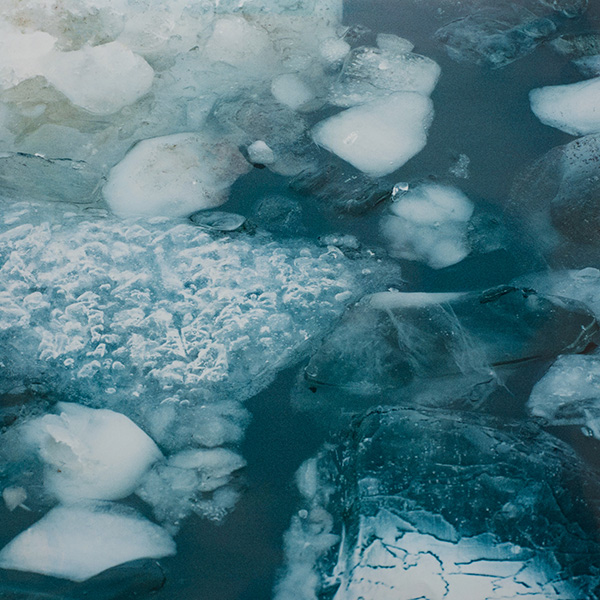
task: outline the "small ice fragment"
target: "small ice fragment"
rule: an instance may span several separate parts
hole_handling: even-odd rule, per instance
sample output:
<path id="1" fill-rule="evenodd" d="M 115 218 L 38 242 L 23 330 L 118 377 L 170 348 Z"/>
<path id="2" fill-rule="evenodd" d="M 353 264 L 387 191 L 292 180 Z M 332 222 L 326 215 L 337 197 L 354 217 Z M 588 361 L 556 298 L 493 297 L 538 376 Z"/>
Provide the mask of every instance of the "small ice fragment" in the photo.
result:
<path id="1" fill-rule="evenodd" d="M 122 498 L 132 493 L 138 485 L 141 478 L 155 461 L 161 458 L 161 452 L 149 436 L 124 415 L 105 409 L 93 409 L 72 403 L 57 403 L 58 414 L 41 417 L 26 425 L 26 436 L 28 441 L 37 448 L 46 465 L 45 483 L 51 493 L 64 502 L 73 502 L 81 499 L 112 500 Z"/>
<path id="2" fill-rule="evenodd" d="M 427 139 L 427 131 L 433 117 L 433 105 L 429 98 L 414 92 L 400 92 L 343 111 L 319 123 L 313 128 L 312 135 L 315 142 L 369 175 L 377 177 L 392 173 L 425 147 Z"/>
<path id="3" fill-rule="evenodd" d="M 262 140 L 257 140 L 250 145 L 247 149 L 249 161 L 255 164 L 267 165 L 272 164 L 275 160 L 275 156 L 271 148 Z"/>
<path id="4" fill-rule="evenodd" d="M 0 568 L 37 573 L 81 582 L 107 569 L 123 563 L 142 558 L 159 558 L 175 554 L 176 550 L 175 543 L 165 530 L 141 517 L 135 511 L 107 504 L 60 506 L 52 510 L 41 519 L 15 538 L 0 551 Z"/>
<path id="5" fill-rule="evenodd" d="M 74 104 L 90 112 L 104 115 L 116 112 L 138 100 L 150 90 L 154 77 L 154 70 L 144 59 L 119 42 L 112 42 L 92 47 L 86 46 L 79 50 L 70 52 L 55 52 L 48 56 L 42 73 L 50 83 Z"/>
<path id="6" fill-rule="evenodd" d="M 469 179 L 469 172 L 470 158 L 465 154 L 461 153 L 458 157 L 455 163 L 449 168 L 449 172 L 453 175 L 458 178 L 465 179 Z"/>
<path id="7" fill-rule="evenodd" d="M 218 206 L 226 201 L 228 189 L 238 176 L 251 169 L 235 145 L 193 133 L 182 133 L 140 141 L 110 172 L 103 193 L 112 211 L 122 217 L 133 216 L 187 216 L 195 211 Z"/>
<path id="8" fill-rule="evenodd" d="M 409 190 L 409 184 L 405 182 L 400 182 L 395 184 L 392 190 L 392 198 L 394 201 L 397 200 L 406 194 Z"/>
<path id="9" fill-rule="evenodd" d="M 414 48 L 414 44 L 408 40 L 392 34 L 387 34 L 381 33 L 377 35 L 376 40 L 377 46 L 382 50 L 402 54 L 411 52 Z"/>
<path id="10" fill-rule="evenodd" d="M 238 214 L 219 211 L 200 211 L 190 216 L 190 220 L 196 225 L 203 228 L 215 231 L 228 232 L 237 231 L 244 227 L 247 219 L 243 216 Z"/>
<path id="11" fill-rule="evenodd" d="M 342 39 L 336 38 L 326 38 L 321 44 L 319 48 L 319 52 L 326 62 L 333 64 L 341 62 L 351 49 L 350 45 Z"/>
<path id="12" fill-rule="evenodd" d="M 529 95 L 532 110 L 542 123 L 559 129 L 573 135 L 585 135 L 600 132 L 600 76 L 586 81 L 566 85 L 548 86 L 532 90 Z"/>
<path id="13" fill-rule="evenodd" d="M 315 98 L 315 93 L 306 83 L 295 74 L 281 74 L 272 81 L 271 91 L 276 100 L 294 110 L 299 110 Z"/>
<path id="14" fill-rule="evenodd" d="M 12 512 L 19 506 L 21 506 L 25 501 L 27 497 L 27 494 L 24 488 L 20 487 L 8 487 L 3 489 L 2 496 L 8 510 Z"/>

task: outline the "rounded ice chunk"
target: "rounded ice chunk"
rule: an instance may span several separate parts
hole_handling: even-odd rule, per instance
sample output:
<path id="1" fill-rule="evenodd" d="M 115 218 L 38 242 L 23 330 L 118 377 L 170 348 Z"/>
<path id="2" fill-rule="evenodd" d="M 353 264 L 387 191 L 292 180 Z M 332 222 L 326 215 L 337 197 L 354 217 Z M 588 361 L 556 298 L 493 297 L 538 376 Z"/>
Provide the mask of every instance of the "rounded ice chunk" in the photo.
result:
<path id="1" fill-rule="evenodd" d="M 341 62 L 351 49 L 351 47 L 345 40 L 337 38 L 327 38 L 320 44 L 319 49 L 320 54 L 326 62 L 334 64 Z"/>
<path id="2" fill-rule="evenodd" d="M 315 93 L 303 80 L 293 73 L 288 73 L 277 76 L 272 82 L 271 91 L 276 100 L 294 110 L 298 110 L 312 101 L 315 97 Z"/>
<path id="3" fill-rule="evenodd" d="M 532 110 L 541 122 L 548 125 L 577 136 L 600 132 L 600 77 L 572 84 L 542 87 L 531 91 L 529 96 Z"/>
<path id="4" fill-rule="evenodd" d="M 254 164 L 270 165 L 275 161 L 275 156 L 273 151 L 263 140 L 259 140 L 252 143 L 247 150 L 250 161 Z"/>
<path id="5" fill-rule="evenodd" d="M 70 52 L 55 52 L 48 56 L 42 73 L 50 83 L 74 104 L 92 113 L 105 115 L 116 112 L 138 100 L 150 90 L 154 77 L 154 70 L 144 59 L 119 42 L 112 42 L 92 47 L 86 46 L 79 50 Z"/>
<path id="6" fill-rule="evenodd" d="M 313 138 L 316 143 L 337 155 L 368 175 L 376 177 L 387 175 L 400 167 L 425 147 L 427 139 L 427 132 L 433 117 L 433 104 L 429 98 L 414 92 L 400 92 L 341 112 L 317 124 L 312 131 Z"/>
<path id="7" fill-rule="evenodd" d="M 15 538 L 0 551 L 0 568 L 38 573 L 81 582 L 105 570 L 123 563 L 142 558 L 159 558 L 176 554 L 175 543 L 167 532 L 159 526 L 148 521 L 132 510 L 107 504 L 60 506 L 52 510 L 41 519 Z"/>
<path id="8" fill-rule="evenodd" d="M 113 212 L 120 216 L 168 216 L 172 217 L 187 216 L 195 211 L 219 206 L 226 201 L 228 189 L 238 176 L 248 171 L 250 166 L 235 146 L 223 141 L 213 140 L 210 136 L 191 133 L 182 133 L 140 141 L 110 172 L 103 193 Z"/>
<path id="9" fill-rule="evenodd" d="M 51 414 L 34 420 L 26 426 L 26 435 L 30 443 L 35 445 L 46 465 L 45 483 L 50 492 L 63 502 L 71 502 L 83 499 L 113 500 L 125 497 L 133 492 L 151 465 L 163 456 L 151 438 L 126 416 L 111 410 L 93 409 L 72 403 L 61 402 L 57 404 L 58 415 Z"/>

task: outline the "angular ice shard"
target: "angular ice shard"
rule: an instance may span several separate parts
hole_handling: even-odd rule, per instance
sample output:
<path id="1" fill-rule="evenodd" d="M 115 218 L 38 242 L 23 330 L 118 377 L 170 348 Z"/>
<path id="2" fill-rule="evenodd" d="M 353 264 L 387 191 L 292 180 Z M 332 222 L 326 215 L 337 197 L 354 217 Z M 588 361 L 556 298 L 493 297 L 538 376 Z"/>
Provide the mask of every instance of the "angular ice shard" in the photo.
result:
<path id="1" fill-rule="evenodd" d="M 105 199 L 115 214 L 122 216 L 187 216 L 198 210 L 219 206 L 226 201 L 228 189 L 240 175 L 248 171 L 250 167 L 236 147 L 207 134 L 183 133 L 140 141 L 121 162 L 112 169 L 103 190 Z"/>
<path id="2" fill-rule="evenodd" d="M 559 129 L 573 135 L 585 135 L 600 132 L 600 77 L 567 85 L 548 86 L 530 91 L 531 109 L 542 123 Z"/>
<path id="3" fill-rule="evenodd" d="M 600 355 L 585 355 L 561 356 L 532 390 L 527 406 L 530 413 L 535 416 L 542 417 L 552 425 L 573 425 L 582 427 L 588 433 L 600 440 Z"/>
<path id="4" fill-rule="evenodd" d="M 285 537 L 286 567 L 276 588 L 275 600 L 298 598 L 349 600 L 372 598 L 392 600 L 423 598 L 430 600 L 500 599 L 577 600 L 595 597 L 600 578 L 593 566 L 600 556 L 594 505 L 600 492 L 596 477 L 565 444 L 532 426 L 504 424 L 464 414 L 379 408 L 356 420 L 337 446 L 327 449 L 305 463 L 298 472 L 298 488 L 305 499 Z M 582 472 L 590 486 L 581 489 Z"/>
<path id="5" fill-rule="evenodd" d="M 424 184 L 413 188 L 399 198 L 391 205 L 389 213 L 384 216 L 381 224 L 382 232 L 389 242 L 391 256 L 413 260 L 422 260 L 436 270 L 458 263 L 470 253 L 470 249 L 467 238 L 467 226 L 474 209 L 472 202 L 459 190 L 452 187 L 435 184 Z"/>
<path id="6" fill-rule="evenodd" d="M 594 134 L 553 149 L 525 169 L 516 180 L 512 192 L 512 209 L 525 224 L 535 244 L 548 255 L 554 255 L 561 267 L 584 267 L 590 264 L 592 250 L 599 247 L 597 231 L 600 225 L 600 213 L 597 197 L 600 190 L 600 182 L 597 177 L 597 158 L 600 152 L 600 135 Z"/>
<path id="7" fill-rule="evenodd" d="M 128 496 L 137 488 L 142 478 L 154 462 L 162 458 L 162 454 L 152 439 L 127 417 L 111 410 L 93 409 L 73 403 L 59 402 L 56 407 L 57 414 L 44 416 L 27 423 L 24 433 L 29 444 L 33 445 L 46 465 L 45 482 L 49 492 L 63 502 L 72 502 L 84 499 L 103 500 L 115 500 Z"/>
<path id="8" fill-rule="evenodd" d="M 426 96 L 430 95 L 435 87 L 440 74 L 440 69 L 436 62 L 429 58 L 410 52 L 405 44 L 399 43 L 394 44 L 388 39 L 387 44 L 383 41 L 384 48 L 363 47 L 352 50 L 346 59 L 342 70 L 337 80 L 333 85 L 328 98 L 331 103 L 339 106 L 348 107 L 368 102 L 396 92 L 417 92 Z"/>
<path id="9" fill-rule="evenodd" d="M 430 99 L 416 92 L 399 92 L 343 111 L 317 124 L 312 131 L 314 141 L 368 175 L 375 177 L 386 175 L 396 170 L 425 147 L 427 139 L 427 132 L 433 118 L 433 106 Z"/>
<path id="10" fill-rule="evenodd" d="M 537 294 L 534 290 L 502 286 L 482 293 L 416 293 L 384 292 L 365 297 L 348 311 L 339 325 L 323 343 L 306 368 L 305 374 L 310 383 L 334 387 L 360 393 L 371 393 L 407 386 L 413 382 L 463 375 L 471 376 L 480 383 L 493 379 L 496 369 L 530 359 L 555 356 L 560 353 L 577 352 L 584 350 L 598 329 L 598 323 L 586 306 L 575 301 Z"/>
<path id="11" fill-rule="evenodd" d="M 159 558 L 175 554 L 175 543 L 164 529 L 148 521 L 132 510 L 108 504 L 82 504 L 54 508 L 40 520 L 14 539 L 0 551 L 0 568 L 39 573 L 81 582 L 105 570 L 120 564 L 142 558 Z"/>
<path id="12" fill-rule="evenodd" d="M 75 105 L 96 114 L 111 114 L 135 102 L 150 90 L 154 76 L 154 71 L 144 59 L 119 42 L 113 42 L 93 47 L 87 46 L 75 51 L 53 53 L 47 60 L 43 74 L 49 82 Z"/>

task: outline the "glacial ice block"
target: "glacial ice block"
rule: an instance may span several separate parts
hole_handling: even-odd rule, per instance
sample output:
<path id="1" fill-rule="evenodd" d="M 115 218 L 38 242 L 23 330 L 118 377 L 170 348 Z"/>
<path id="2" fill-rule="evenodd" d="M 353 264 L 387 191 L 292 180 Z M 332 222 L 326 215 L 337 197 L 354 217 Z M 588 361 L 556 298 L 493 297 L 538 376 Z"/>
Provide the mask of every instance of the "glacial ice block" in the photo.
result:
<path id="1" fill-rule="evenodd" d="M 132 493 L 138 485 L 142 477 L 154 462 L 163 457 L 153 440 L 127 417 L 111 410 L 89 408 L 73 403 L 59 402 L 56 407 L 58 414 L 50 414 L 32 421 L 25 426 L 29 443 L 33 444 L 46 464 L 45 483 L 51 493 L 63 502 L 71 502 L 83 499 L 112 500 L 122 498 Z"/>
<path id="2" fill-rule="evenodd" d="M 394 256 L 411 260 L 422 260 L 435 269 L 443 268 L 458 263 L 468 255 L 470 250 L 467 238 L 467 226 L 475 208 L 472 203 L 459 189 L 435 184 L 425 184 L 410 190 L 391 205 L 389 212 L 383 217 L 381 226 L 383 234 L 387 238 L 391 248 L 390 252 Z"/>
<path id="3" fill-rule="evenodd" d="M 60 506 L 53 509 L 41 519 L 15 538 L 0 551 L 0 568 L 32 572 L 78 581 L 83 581 L 105 570 L 123 563 L 142 558 L 159 558 L 176 554 L 175 542 L 164 529 L 148 521 L 132 510 L 108 504 L 82 504 L 84 505 Z"/>
<path id="4" fill-rule="evenodd" d="M 427 139 L 427 132 L 433 117 L 433 104 L 429 98 L 414 92 L 401 92 L 347 109 L 317 124 L 311 132 L 315 142 L 367 174 L 375 177 L 387 175 L 400 167 L 425 147 Z"/>
<path id="5" fill-rule="evenodd" d="M 592 472 L 567 445 L 533 425 L 501 422 L 468 413 L 379 408 L 357 415 L 336 446 L 326 448 L 302 465 L 296 478 L 303 501 L 284 537 L 286 568 L 276 588 L 275 600 L 292 600 L 296 598 L 355 600 L 359 598 L 383 600 L 480 600 L 529 598 L 539 600 L 576 600 L 595 597 L 598 580 L 594 565 L 600 556 L 595 509 L 590 506 L 600 492 Z M 582 489 L 582 476 L 590 485 Z"/>
<path id="6" fill-rule="evenodd" d="M 103 190 L 104 196 L 114 213 L 122 217 L 133 216 L 167 216 L 172 217 L 187 216 L 198 210 L 216 207 L 226 202 L 228 189 L 239 176 L 249 170 L 250 166 L 235 146 L 227 141 L 219 140 L 207 134 L 183 133 L 144 140 L 138 143 L 110 172 Z"/>
<path id="7" fill-rule="evenodd" d="M 150 90 L 154 77 L 154 70 L 144 59 L 119 42 L 112 42 L 97 46 L 86 46 L 79 50 L 68 52 L 55 52 L 49 56 L 42 72 L 47 80 L 74 104 L 90 112 L 101 115 L 111 114 L 135 102 Z"/>
<path id="8" fill-rule="evenodd" d="M 530 94 L 531 109 L 542 123 L 559 129 L 573 135 L 585 135 L 600 132 L 600 76 L 586 81 L 565 85 L 549 86 L 532 90 Z"/>

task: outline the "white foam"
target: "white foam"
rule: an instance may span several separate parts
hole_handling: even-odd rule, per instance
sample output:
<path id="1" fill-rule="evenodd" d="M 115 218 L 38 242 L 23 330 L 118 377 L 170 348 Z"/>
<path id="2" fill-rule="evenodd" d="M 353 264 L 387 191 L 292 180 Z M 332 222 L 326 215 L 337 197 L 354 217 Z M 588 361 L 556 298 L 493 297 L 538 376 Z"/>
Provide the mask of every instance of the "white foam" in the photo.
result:
<path id="1" fill-rule="evenodd" d="M 164 529 L 146 520 L 133 511 L 102 504 L 94 505 L 60 506 L 52 510 L 40 520 L 19 535 L 0 551 L 0 568 L 33 572 L 76 581 L 83 581 L 107 569 L 126 562 L 142 558 L 159 558 L 175 554 L 175 543 Z"/>
<path id="2" fill-rule="evenodd" d="M 77 404 L 61 402 L 56 406 L 58 414 L 45 416 L 34 420 L 26 425 L 26 433 L 29 443 L 33 444 L 46 464 L 45 483 L 50 493 L 63 502 L 71 502 L 83 499 L 113 500 L 125 497 L 133 492 L 150 466 L 163 456 L 152 439 L 127 417 L 111 410 L 88 408 Z"/>
<path id="3" fill-rule="evenodd" d="M 573 135 L 585 135 L 600 132 L 600 77 L 568 85 L 549 86 L 532 90 L 530 94 L 530 101 L 532 110 L 542 123 L 559 129 Z"/>
<path id="4" fill-rule="evenodd" d="M 196 211 L 221 205 L 226 201 L 228 189 L 238 176 L 248 171 L 250 167 L 237 148 L 226 142 L 220 143 L 209 136 L 192 133 L 183 133 L 145 140 L 137 144 L 118 165 L 111 170 L 103 192 L 110 207 L 118 216 L 186 216 Z"/>
<path id="5" fill-rule="evenodd" d="M 427 131 L 433 117 L 433 106 L 430 99 L 420 94 L 412 92 L 401 92 L 341 112 L 317 124 L 312 131 L 313 138 L 315 142 L 369 175 L 377 177 L 392 173 L 425 147 L 427 139 Z"/>

